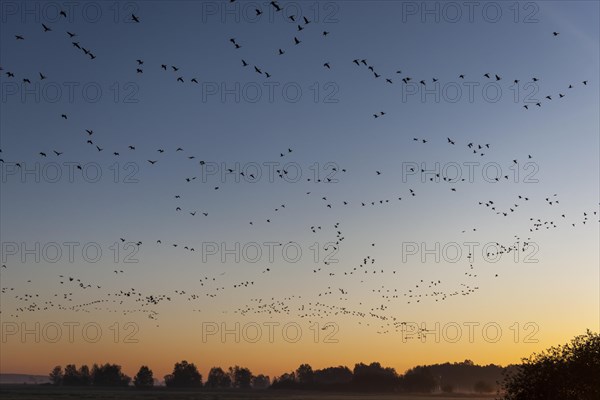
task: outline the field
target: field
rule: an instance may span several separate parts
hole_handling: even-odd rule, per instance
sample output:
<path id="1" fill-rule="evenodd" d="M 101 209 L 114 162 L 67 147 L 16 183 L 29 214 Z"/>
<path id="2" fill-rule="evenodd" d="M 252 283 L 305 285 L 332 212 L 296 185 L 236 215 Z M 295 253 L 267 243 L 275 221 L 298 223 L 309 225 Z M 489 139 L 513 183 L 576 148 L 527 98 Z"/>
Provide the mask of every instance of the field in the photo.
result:
<path id="1" fill-rule="evenodd" d="M 105 400 L 125 399 L 132 400 L 257 400 L 261 399 L 270 400 L 359 400 L 368 399 L 373 400 L 378 399 L 390 400 L 394 399 L 409 400 L 430 400 L 453 399 L 486 400 L 494 398 L 494 396 L 468 395 L 455 394 L 451 395 L 415 395 L 393 394 L 350 394 L 270 390 L 238 391 L 205 391 L 171 390 L 163 388 L 146 391 L 131 389 L 89 389 L 26 385 L 0 385 L 0 399 L 5 400 L 41 400 L 70 399 L 77 400 L 82 399 Z"/>

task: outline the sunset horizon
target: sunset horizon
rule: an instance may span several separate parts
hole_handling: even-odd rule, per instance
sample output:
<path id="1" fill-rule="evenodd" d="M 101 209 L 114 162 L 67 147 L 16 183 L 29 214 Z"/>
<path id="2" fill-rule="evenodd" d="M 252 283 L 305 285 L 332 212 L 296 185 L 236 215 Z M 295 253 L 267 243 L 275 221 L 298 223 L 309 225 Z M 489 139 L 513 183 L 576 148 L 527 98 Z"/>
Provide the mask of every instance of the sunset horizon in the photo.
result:
<path id="1" fill-rule="evenodd" d="M 233 388 L 247 371 L 227 370 L 236 366 L 270 377 L 272 388 L 315 388 L 311 373 L 320 370 L 320 384 L 382 385 L 392 391 L 411 391 L 413 372 L 425 391 L 444 392 L 432 365 L 470 361 L 479 366 L 494 364 L 506 372 L 534 355 L 575 340 L 595 341 L 600 328 L 600 3 L 587 1 L 481 2 L 404 1 L 189 1 L 44 1 L 0 0 L 0 348 L 0 374 L 49 375 L 55 366 L 116 364 L 132 380 L 139 370 L 159 381 L 172 374 L 171 387 L 196 379 L 195 367 L 205 382 L 213 367 L 221 367 Z M 84 368 L 81 383 L 101 386 L 112 370 L 89 375 Z M 173 371 L 184 360 L 195 365 L 186 379 Z M 322 371 L 339 365 L 352 369 L 359 364 L 380 363 L 372 369 Z M 291 373 L 304 364 L 311 365 L 309 381 Z M 478 388 L 500 387 L 486 375 Z M 61 387 L 63 374 L 48 380 Z"/>

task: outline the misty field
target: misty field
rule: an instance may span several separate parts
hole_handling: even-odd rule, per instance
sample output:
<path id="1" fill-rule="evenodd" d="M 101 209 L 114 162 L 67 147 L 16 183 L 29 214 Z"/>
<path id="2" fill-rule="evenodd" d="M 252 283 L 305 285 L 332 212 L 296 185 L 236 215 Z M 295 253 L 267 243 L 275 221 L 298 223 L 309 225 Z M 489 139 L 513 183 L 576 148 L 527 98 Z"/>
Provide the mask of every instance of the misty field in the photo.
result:
<path id="1" fill-rule="evenodd" d="M 0 385 L 0 399 L 9 400 L 17 399 L 22 400 L 29 399 L 34 400 L 77 399 L 112 400 L 116 399 L 141 400 L 257 400 L 261 399 L 276 400 L 337 400 L 390 399 L 415 400 L 466 399 L 474 400 L 493 399 L 493 395 L 488 396 L 459 394 L 431 395 L 379 394 L 370 393 L 366 394 L 322 393 L 301 391 L 265 390 L 239 391 L 203 391 L 175 390 L 163 388 L 145 391 L 130 389 L 87 389 L 44 386 L 24 385 Z"/>

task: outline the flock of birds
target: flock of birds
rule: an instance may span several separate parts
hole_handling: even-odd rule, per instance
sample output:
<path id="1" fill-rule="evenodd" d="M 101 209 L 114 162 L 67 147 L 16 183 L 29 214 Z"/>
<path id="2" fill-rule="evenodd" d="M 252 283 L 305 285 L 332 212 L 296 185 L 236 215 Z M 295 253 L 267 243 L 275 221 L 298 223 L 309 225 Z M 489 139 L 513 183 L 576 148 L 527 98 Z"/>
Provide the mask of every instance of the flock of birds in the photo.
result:
<path id="1" fill-rule="evenodd" d="M 310 322 L 343 318 L 355 320 L 357 324 L 375 328 L 378 333 L 402 332 L 407 323 L 395 315 L 394 304 L 411 305 L 449 301 L 455 297 L 472 296 L 480 290 L 479 277 L 484 274 L 499 278 L 498 268 L 491 272 L 476 265 L 473 254 L 468 254 L 466 263 L 459 265 L 458 279 L 432 279 L 426 276 L 411 283 L 394 284 L 394 276 L 401 277 L 407 266 L 383 265 L 376 260 L 378 247 L 373 242 L 363 247 L 365 254 L 350 265 L 338 264 L 334 258 L 343 248 L 347 236 L 338 221 L 332 224 L 306 222 L 308 232 L 321 237 L 326 256 L 309 269 L 316 277 L 313 296 L 307 293 L 313 288 L 303 288 L 303 295 L 251 297 L 247 304 L 233 309 L 233 313 L 242 316 L 257 316 L 306 319 Z M 56 288 L 46 281 L 47 293 L 42 294 L 36 291 L 32 281 L 7 283 L 12 270 L 20 269 L 19 264 L 2 265 L 1 296 L 10 296 L 13 307 L 8 312 L 9 318 L 20 318 L 30 313 L 58 311 L 86 313 L 118 313 L 122 315 L 142 315 L 158 324 L 162 304 L 183 300 L 197 306 L 203 305 L 210 299 L 237 296 L 241 299 L 255 288 L 268 287 L 274 276 L 285 278 L 288 272 L 280 265 L 260 266 L 249 273 L 253 276 L 246 279 L 219 271 L 213 274 L 202 273 L 194 278 L 195 288 L 155 291 L 130 286 L 135 279 L 127 266 L 117 267 L 99 282 L 76 274 L 57 271 L 55 277 Z M 503 217 L 518 214 L 527 203 L 538 209 L 544 206 L 555 208 L 555 219 L 529 217 L 529 234 L 544 230 L 578 226 L 597 218 L 597 210 L 584 210 L 581 215 L 566 215 L 557 193 L 541 198 L 522 193 L 505 205 L 493 198 L 476 202 L 481 208 Z M 149 150 L 143 143 L 123 143 L 121 148 L 110 148 L 102 143 L 102 137 L 90 127 L 75 127 L 64 125 L 81 135 L 81 144 L 96 152 L 117 157 L 142 157 L 148 168 L 160 168 L 170 155 L 187 160 L 192 171 L 206 166 L 207 158 L 186 152 L 183 146 L 167 146 Z M 335 193 L 307 191 L 306 196 L 313 197 L 325 209 L 389 206 L 417 197 L 417 189 L 408 188 L 387 198 L 338 199 Z M 374 79 L 389 85 L 417 83 L 424 87 L 440 83 L 440 77 L 415 78 L 399 69 L 392 74 L 383 72 L 364 58 L 359 57 L 348 62 L 362 69 Z M 407 139 L 407 144 L 429 145 L 438 141 L 460 152 L 482 157 L 495 148 L 491 143 L 461 142 L 453 138 L 437 139 L 414 137 Z M 155 237 L 149 245 L 138 239 L 120 237 L 116 239 L 122 246 L 154 246 L 156 251 L 170 255 L 175 251 L 184 251 L 194 258 L 200 243 L 178 243 Z M 295 32 L 289 36 L 289 48 L 275 48 L 273 54 L 283 57 L 304 42 L 304 30 L 316 29 L 317 23 L 304 16 L 288 15 Z M 233 51 L 242 52 L 240 66 L 266 78 L 272 77 L 271 69 L 260 63 L 251 62 L 244 52 L 246 42 L 233 37 L 227 40 Z M 496 243 L 495 250 L 487 253 L 488 257 L 525 251 L 534 240 L 530 237 L 523 239 L 516 235 L 504 243 Z M 212 218 L 218 211 L 183 205 L 186 196 L 180 193 L 171 193 L 174 212 L 196 217 Z M 306 199 L 292 203 L 277 201 L 272 213 L 246 221 L 252 226 L 275 223 L 277 214 L 289 211 Z M 175 64 L 156 62 L 153 67 L 171 74 L 176 83 L 200 84 L 199 80 L 191 74 L 187 75 Z M 91 60 L 96 60 L 96 54 L 79 40 L 77 33 L 65 31 L 73 47 Z M 65 151 L 58 148 L 37 149 L 37 156 L 43 159 L 64 157 Z M 436 172 L 429 181 L 450 183 L 450 192 L 456 192 L 460 181 Z M 32 84 L 32 79 L 10 70 L 2 74 L 5 79 L 20 79 L 24 85 Z M 147 60 L 139 58 L 131 61 L 136 74 L 143 75 Z M 201 181 L 194 172 L 181 174 L 181 183 L 185 185 Z M 564 98 L 576 85 L 570 83 L 563 92 L 545 97 L 545 101 Z M 278 159 L 295 156 L 294 148 L 290 147 L 272 155 Z M 482 73 L 481 78 L 496 82 L 505 81 L 499 73 Z M 231 168 L 225 173 L 251 179 L 257 177 Z M 40 28 L 43 35 L 52 35 L 57 28 L 43 23 Z M 328 60 L 320 60 L 324 69 L 333 70 L 338 67 Z M 7 160 L 1 150 L 0 163 L 10 163 L 22 168 L 21 162 Z M 282 12 L 283 6 L 272 0 L 268 5 L 277 13 Z M 347 168 L 332 167 L 332 172 L 343 176 L 349 172 Z M 278 179 L 284 180 L 289 171 L 282 168 L 276 170 Z M 524 109 L 543 106 L 541 100 L 523 105 Z M 321 179 L 306 178 L 307 182 L 331 182 L 331 177 Z M 378 111 L 372 114 L 375 119 L 386 117 L 387 111 Z M 143 25 L 141 17 L 131 14 L 131 22 Z M 69 111 L 56 116 L 69 124 Z M 374 178 L 387 175 L 388 171 L 374 170 Z M 478 232 L 478 227 L 461 230 L 463 234 Z M 327 39 L 332 33 L 322 29 L 320 36 Z M 39 72 L 39 81 L 48 79 L 47 73 Z M 24 35 L 15 34 L 15 40 L 26 42 Z M 259 16 L 266 11 L 256 7 L 255 14 Z M 4 301 L 0 313 L 8 315 Z M 457 74 L 458 79 L 465 80 L 467 74 Z M 509 181 L 509 175 L 494 178 Z M 512 83 L 519 85 L 520 79 L 513 79 Z M 530 82 L 538 82 L 539 78 L 533 77 Z M 508 163 L 519 164 L 518 158 Z M 213 186 L 211 190 L 219 190 L 221 186 Z M 66 19 L 66 13 L 61 11 L 60 16 Z M 524 159 L 531 160 L 532 156 L 528 154 Z M 588 80 L 583 80 L 582 85 L 587 86 Z"/>

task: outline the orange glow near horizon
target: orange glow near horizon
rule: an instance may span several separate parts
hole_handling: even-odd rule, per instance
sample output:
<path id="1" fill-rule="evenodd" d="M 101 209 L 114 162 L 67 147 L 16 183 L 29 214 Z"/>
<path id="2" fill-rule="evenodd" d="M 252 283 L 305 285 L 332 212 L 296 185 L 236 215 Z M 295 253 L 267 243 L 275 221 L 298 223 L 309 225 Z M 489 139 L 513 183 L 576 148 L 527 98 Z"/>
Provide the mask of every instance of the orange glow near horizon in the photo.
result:
<path id="1" fill-rule="evenodd" d="M 89 343 L 76 334 L 74 343 L 44 343 L 43 339 L 37 344 L 19 344 L 10 335 L 3 345 L 0 373 L 16 373 L 46 375 L 54 365 L 77 364 L 114 363 L 122 365 L 124 372 L 133 377 L 141 365 L 149 365 L 158 379 L 171 372 L 174 363 L 183 360 L 195 363 L 205 379 L 210 368 L 214 366 L 227 367 L 237 365 L 248 367 L 255 374 L 263 373 L 271 378 L 296 369 L 299 364 L 308 363 L 315 369 L 343 365 L 352 369 L 355 363 L 379 362 L 383 365 L 395 368 L 399 374 L 414 366 L 450 362 L 462 362 L 467 358 L 480 365 L 493 364 L 505 366 L 554 345 L 566 343 L 573 336 L 584 333 L 585 329 L 572 329 L 561 331 L 544 330 L 544 325 L 522 323 L 497 322 L 475 323 L 471 321 L 445 322 L 436 328 L 434 323 L 424 324 L 430 330 L 423 341 L 409 328 L 404 335 L 379 336 L 376 341 L 369 340 L 368 330 L 360 327 L 339 326 L 339 331 L 328 339 L 321 336 L 315 344 L 315 334 L 308 324 L 298 324 L 292 330 L 302 327 L 303 335 L 297 342 L 288 329 L 290 335 L 286 341 L 275 328 L 274 343 L 267 342 L 268 325 L 262 325 L 263 338 L 255 343 L 244 342 L 243 326 L 239 329 L 240 343 L 235 343 L 235 334 L 229 331 L 223 343 L 219 334 L 208 337 L 206 343 L 202 343 L 201 334 L 194 332 L 178 336 L 178 340 L 172 340 L 172 334 L 144 333 L 144 328 L 129 339 L 138 339 L 138 343 L 115 343 L 112 331 L 109 339 L 102 338 L 96 343 Z M 253 326 L 246 331 L 249 339 L 255 340 L 255 334 L 250 332 Z M 500 338 L 496 338 L 499 326 L 502 331 Z M 483 333 L 483 328 L 487 325 L 487 337 Z M 228 329 L 233 330 L 234 325 L 230 324 Z M 327 340 L 339 341 L 327 344 Z M 46 335 L 51 335 L 49 327 Z M 518 328 L 520 338 L 516 338 Z M 28 339 L 34 338 L 30 332 Z"/>
<path id="2" fill-rule="evenodd" d="M 401 374 L 414 366 L 471 360 L 478 365 L 508 365 L 589 331 L 600 332 L 600 78 L 600 1 L 472 2 L 362 0 L 352 1 L 90 1 L 86 1 L 0 0 L 0 340 L 0 373 L 47 375 L 55 365 L 119 363 L 130 377 L 146 364 L 160 381 L 181 360 L 195 363 L 205 379 L 211 367 L 240 366 L 274 378 L 309 363 L 314 369 L 377 362 Z"/>

